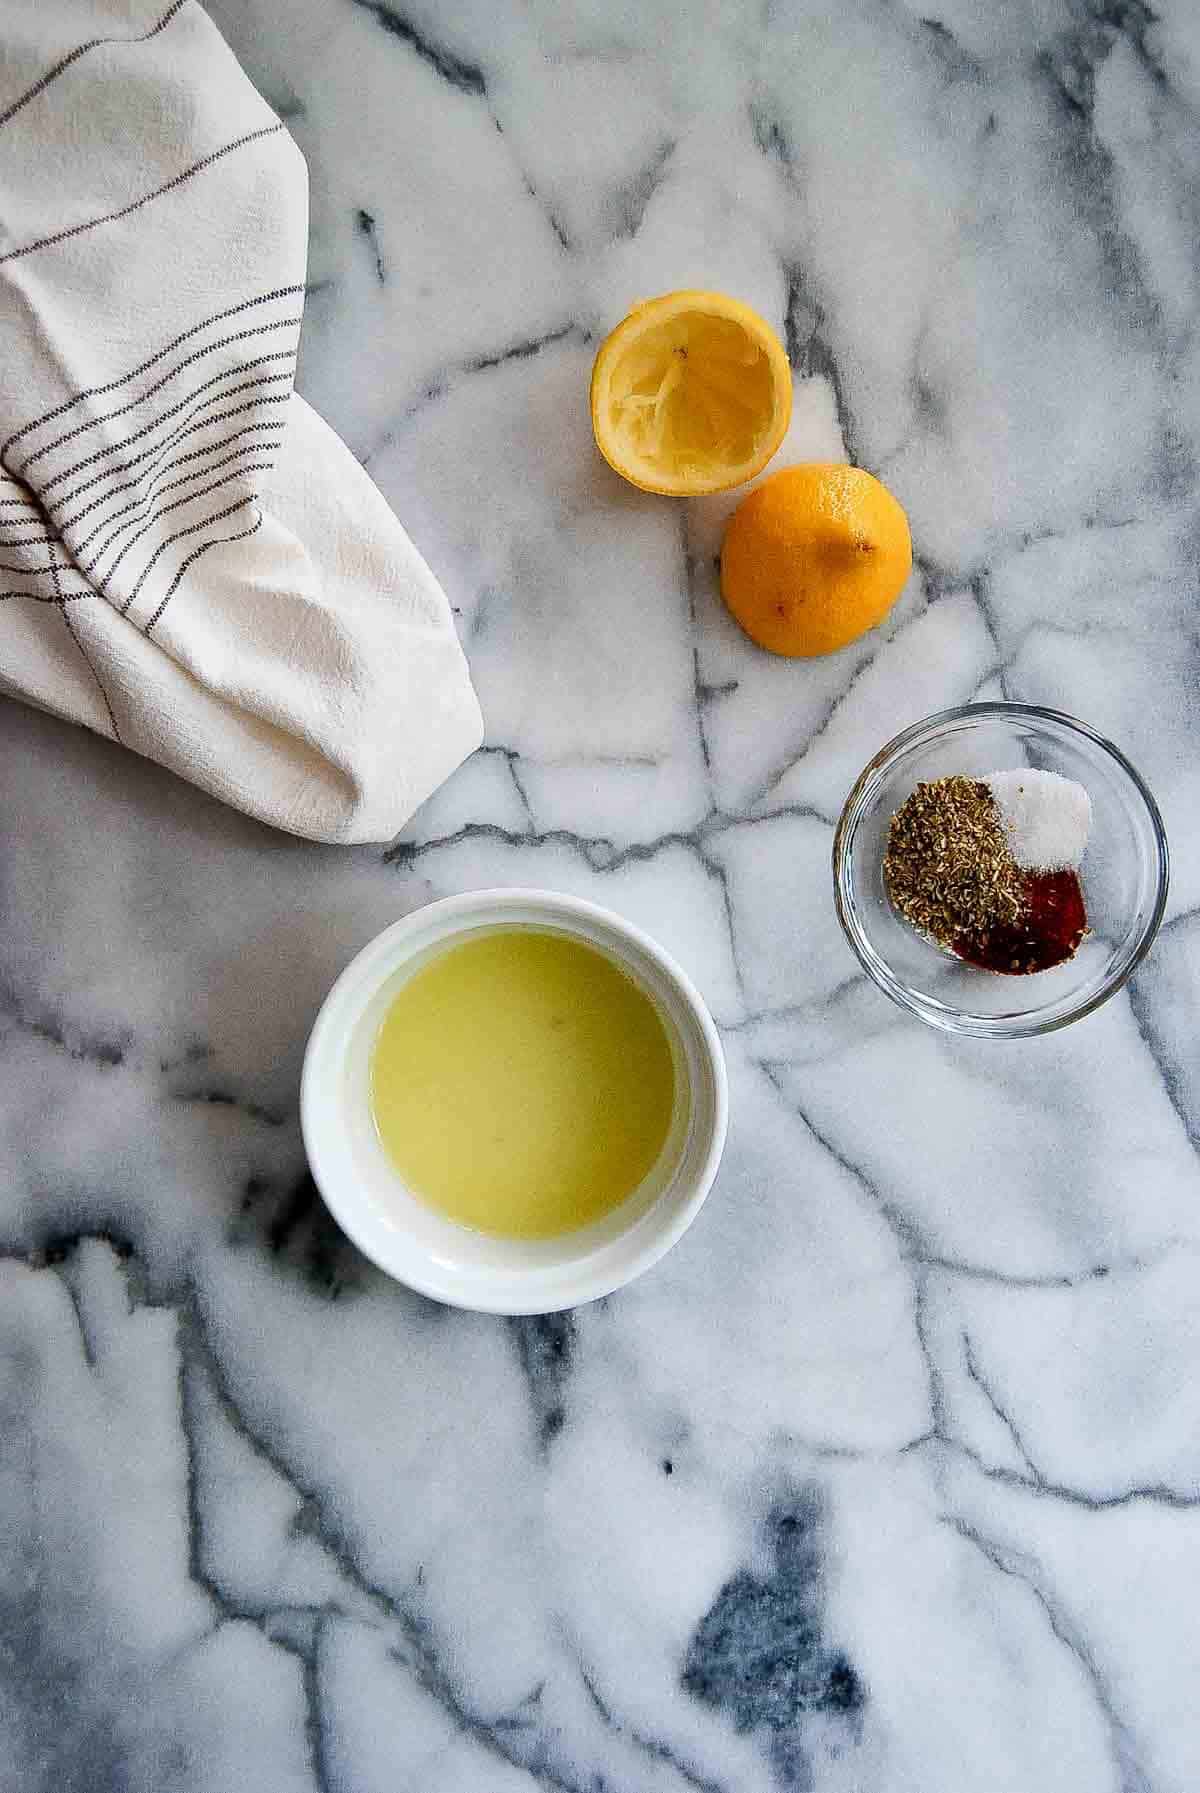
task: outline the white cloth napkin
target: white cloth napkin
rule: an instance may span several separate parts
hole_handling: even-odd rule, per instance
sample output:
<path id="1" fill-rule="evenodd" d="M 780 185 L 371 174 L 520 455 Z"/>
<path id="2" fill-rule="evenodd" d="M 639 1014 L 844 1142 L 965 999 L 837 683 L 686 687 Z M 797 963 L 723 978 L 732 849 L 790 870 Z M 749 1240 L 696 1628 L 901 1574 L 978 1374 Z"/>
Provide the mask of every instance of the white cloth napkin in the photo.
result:
<path id="1" fill-rule="evenodd" d="M 118 740 L 255 816 L 312 839 L 350 841 L 386 839 L 481 740 L 480 716 L 444 594 L 381 496 L 341 441 L 292 390 L 306 270 L 307 178 L 302 156 L 194 0 L 5 0 L 0 49 L 0 689 Z"/>

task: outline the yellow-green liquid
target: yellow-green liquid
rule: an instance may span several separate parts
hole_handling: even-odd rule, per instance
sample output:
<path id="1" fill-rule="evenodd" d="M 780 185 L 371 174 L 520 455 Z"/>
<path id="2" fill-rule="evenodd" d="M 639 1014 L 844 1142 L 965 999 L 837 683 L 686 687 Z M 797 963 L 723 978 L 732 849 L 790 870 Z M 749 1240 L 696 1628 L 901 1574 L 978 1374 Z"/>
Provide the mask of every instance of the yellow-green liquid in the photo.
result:
<path id="1" fill-rule="evenodd" d="M 402 986 L 382 1022 L 371 1062 L 371 1105 L 380 1140 L 409 1189 L 434 1210 L 468 1227 L 494 1235 L 528 1239 L 554 1237 L 596 1220 L 626 1200 L 655 1166 L 670 1132 L 675 1096 L 675 1068 L 667 1030 L 653 1002 L 635 981 L 602 952 L 563 933 L 506 927 L 483 933 L 435 956 Z"/>

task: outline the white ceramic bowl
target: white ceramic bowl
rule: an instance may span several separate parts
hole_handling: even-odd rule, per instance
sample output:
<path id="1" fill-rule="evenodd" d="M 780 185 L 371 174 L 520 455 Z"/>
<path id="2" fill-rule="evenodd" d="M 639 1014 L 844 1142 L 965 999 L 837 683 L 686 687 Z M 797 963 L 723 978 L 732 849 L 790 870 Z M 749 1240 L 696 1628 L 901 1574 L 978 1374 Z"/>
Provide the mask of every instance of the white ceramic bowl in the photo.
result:
<path id="1" fill-rule="evenodd" d="M 307 1047 L 301 1086 L 302 1130 L 313 1176 L 335 1219 L 360 1249 L 387 1273 L 440 1302 L 507 1315 L 552 1312 L 610 1293 L 650 1267 L 678 1240 L 696 1215 L 713 1181 L 725 1142 L 729 1104 L 723 1050 L 704 1002 L 685 974 L 648 936 L 615 914 L 581 899 L 534 889 L 496 889 L 461 895 L 430 904 L 386 929 L 353 959 L 322 1005 Z M 676 1103 L 672 1126 L 658 1163 L 636 1192 L 598 1222 L 550 1240 L 507 1240 L 475 1232 L 440 1216 L 409 1192 L 377 1137 L 368 1099 L 371 1050 L 384 1015 L 402 983 L 450 941 L 512 925 L 565 932 L 604 951 L 636 979 L 654 1002 L 668 1031 L 676 1066 Z"/>

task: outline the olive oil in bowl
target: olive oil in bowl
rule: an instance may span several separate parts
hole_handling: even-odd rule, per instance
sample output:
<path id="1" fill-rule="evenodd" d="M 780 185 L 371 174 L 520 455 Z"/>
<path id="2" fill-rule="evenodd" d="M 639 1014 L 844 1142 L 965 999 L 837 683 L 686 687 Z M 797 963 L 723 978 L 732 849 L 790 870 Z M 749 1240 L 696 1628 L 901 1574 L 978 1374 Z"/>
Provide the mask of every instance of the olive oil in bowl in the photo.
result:
<path id="1" fill-rule="evenodd" d="M 554 1238 L 597 1221 L 627 1200 L 653 1170 L 669 1137 L 675 1110 L 677 1073 L 671 1039 L 658 1008 L 640 984 L 610 956 L 570 933 L 520 926 L 484 930 L 438 951 L 401 985 L 382 1019 L 370 1061 L 370 1099 L 374 1124 L 385 1152 L 410 1192 L 443 1217 L 481 1233 L 526 1240 Z"/>

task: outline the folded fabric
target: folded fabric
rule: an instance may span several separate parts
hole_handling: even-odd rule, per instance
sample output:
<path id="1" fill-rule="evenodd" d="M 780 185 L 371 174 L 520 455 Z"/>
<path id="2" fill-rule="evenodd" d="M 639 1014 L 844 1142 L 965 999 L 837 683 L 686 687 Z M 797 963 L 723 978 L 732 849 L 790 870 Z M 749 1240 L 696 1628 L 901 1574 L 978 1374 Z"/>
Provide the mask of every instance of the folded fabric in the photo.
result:
<path id="1" fill-rule="evenodd" d="M 373 484 L 341 441 L 292 390 L 306 269 L 307 181 L 303 159 L 195 0 L 149 6 L 138 0 L 8 0 L 0 52 L 0 689 L 118 740 L 253 815 L 310 839 L 385 840 L 481 740 L 481 720 L 444 594 Z"/>

